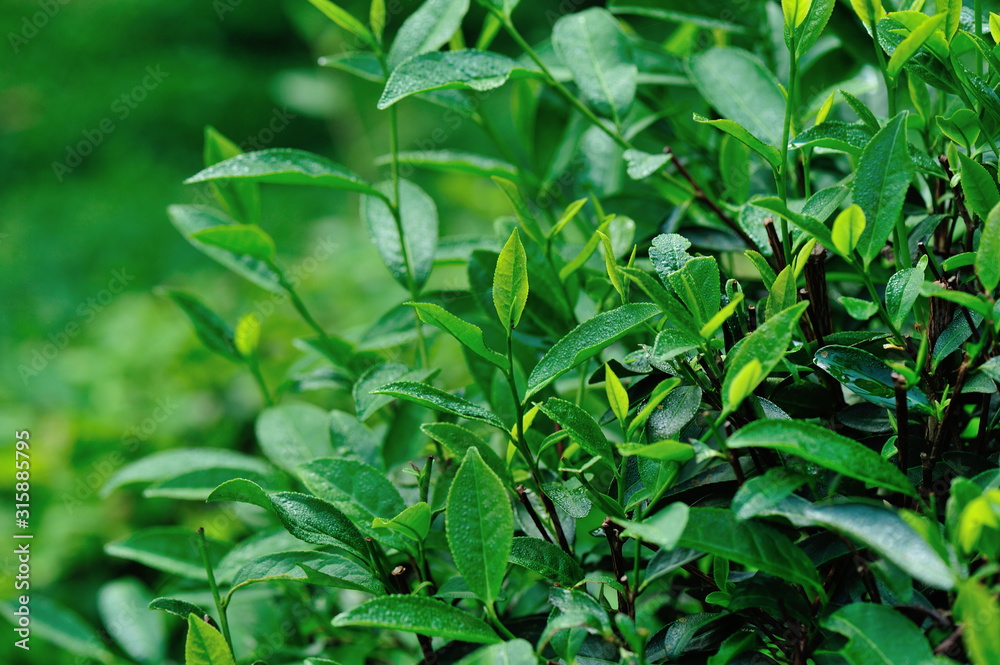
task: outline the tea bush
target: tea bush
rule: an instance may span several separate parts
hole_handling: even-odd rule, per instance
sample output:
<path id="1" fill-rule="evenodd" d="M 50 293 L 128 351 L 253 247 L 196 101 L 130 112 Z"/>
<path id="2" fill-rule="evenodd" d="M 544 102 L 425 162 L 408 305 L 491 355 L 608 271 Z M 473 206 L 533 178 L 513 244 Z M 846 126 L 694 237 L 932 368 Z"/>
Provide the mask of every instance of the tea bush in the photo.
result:
<path id="1" fill-rule="evenodd" d="M 520 31 L 515 0 L 427 0 L 395 28 L 400 7 L 377 0 L 363 19 L 326 0 L 312 0 L 357 46 L 320 63 L 373 82 L 390 129 L 383 182 L 373 183 L 317 154 L 283 147 L 245 153 L 215 129 L 206 130 L 205 168 L 187 182 L 211 184 L 219 207 L 173 206 L 169 219 L 190 244 L 228 269 L 291 304 L 315 335 L 291 341 L 301 355 L 278 386 L 261 369 L 266 322 L 252 312 L 231 327 L 191 293 L 169 292 L 206 346 L 252 373 L 265 404 L 254 425 L 259 456 L 208 448 L 160 452 L 121 469 L 104 490 L 142 483 L 157 496 L 224 503 L 223 519 L 244 522 L 253 535 L 234 545 L 170 526 L 137 531 L 107 551 L 171 574 L 168 593 L 149 604 L 187 622 L 186 664 L 378 662 L 547 663 L 1000 664 L 1000 473 L 997 463 L 1000 206 L 995 138 L 1000 128 L 1000 16 L 951 0 L 894 11 L 887 0 L 753 2 L 620 0 L 578 11 L 572 2 L 546 8 L 552 37 L 536 44 Z M 410 295 L 351 342 L 320 322 L 334 317 L 336 302 L 305 303 L 261 216 L 262 183 L 356 191 L 360 217 L 390 274 Z M 423 170 L 467 174 L 470 183 L 490 179 L 508 201 L 490 233 L 440 236 L 437 204 L 411 176 Z M 417 151 L 400 144 L 399 128 L 418 102 L 440 106 L 441 122 Z M 110 631 L 130 659 L 153 663 L 181 649 L 153 651 L 137 620 L 130 631 Z M 467 121 L 482 129 L 483 145 L 446 147 L 451 130 Z"/>

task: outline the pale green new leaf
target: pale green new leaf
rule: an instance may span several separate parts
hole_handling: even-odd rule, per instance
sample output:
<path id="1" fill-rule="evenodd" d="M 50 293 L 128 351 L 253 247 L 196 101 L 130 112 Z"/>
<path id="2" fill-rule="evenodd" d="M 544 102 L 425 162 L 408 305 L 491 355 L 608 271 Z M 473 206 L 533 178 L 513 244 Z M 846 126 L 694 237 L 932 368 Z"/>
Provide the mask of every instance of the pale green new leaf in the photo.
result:
<path id="1" fill-rule="evenodd" d="M 273 239 L 262 229 L 255 225 L 237 225 L 225 224 L 198 231 L 192 234 L 193 238 L 202 243 L 225 250 L 239 256 L 247 256 L 271 265 L 275 257 L 276 249 Z"/>
<path id="2" fill-rule="evenodd" d="M 422 320 L 433 325 L 450 334 L 464 346 L 477 355 L 496 367 L 506 371 L 508 362 L 505 357 L 487 347 L 484 341 L 482 329 L 455 316 L 440 306 L 432 303 L 408 303 L 415 309 Z"/>
<path id="3" fill-rule="evenodd" d="M 961 163 L 961 176 L 962 190 L 971 211 L 981 219 L 986 220 L 991 212 L 1000 202 L 1000 192 L 998 192 L 996 181 L 983 166 L 959 151 L 959 156 Z"/>
<path id="4" fill-rule="evenodd" d="M 896 48 L 887 65 L 886 70 L 890 76 L 895 77 L 902 71 L 903 67 L 920 49 L 924 44 L 946 19 L 946 14 L 940 13 L 925 20 L 908 35 Z"/>
<path id="5" fill-rule="evenodd" d="M 857 204 L 852 204 L 851 206 L 839 213 L 834 222 L 832 232 L 833 247 L 845 259 L 852 260 L 854 251 L 866 226 L 865 214 Z"/>
<path id="6" fill-rule="evenodd" d="M 500 322 L 508 334 L 518 325 L 526 303 L 529 290 L 526 253 L 515 228 L 500 254 L 496 266 L 493 282 L 493 300 Z"/>
<path id="7" fill-rule="evenodd" d="M 507 429 L 495 414 L 464 399 L 427 384 L 409 381 L 397 381 L 384 386 L 372 393 L 389 395 L 417 403 L 431 409 L 453 414 L 465 418 L 485 423 L 502 430 Z"/>
<path id="8" fill-rule="evenodd" d="M 225 640 L 220 632 L 198 617 L 192 614 L 188 618 L 188 631 L 185 646 L 185 659 L 186 665 L 236 665 L 233 657 Z"/>

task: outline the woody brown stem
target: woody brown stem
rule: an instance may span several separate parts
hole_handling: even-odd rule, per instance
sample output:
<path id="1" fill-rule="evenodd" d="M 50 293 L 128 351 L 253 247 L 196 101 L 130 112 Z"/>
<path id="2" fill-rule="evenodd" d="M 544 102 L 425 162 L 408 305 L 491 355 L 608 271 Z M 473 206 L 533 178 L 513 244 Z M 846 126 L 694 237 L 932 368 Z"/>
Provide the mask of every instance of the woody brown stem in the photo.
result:
<path id="1" fill-rule="evenodd" d="M 524 507 L 536 528 L 547 542 L 553 542 L 548 532 L 545 528 L 541 520 L 530 501 L 527 495 L 527 490 L 523 484 L 518 484 L 515 489 L 518 496 L 519 500 Z"/>

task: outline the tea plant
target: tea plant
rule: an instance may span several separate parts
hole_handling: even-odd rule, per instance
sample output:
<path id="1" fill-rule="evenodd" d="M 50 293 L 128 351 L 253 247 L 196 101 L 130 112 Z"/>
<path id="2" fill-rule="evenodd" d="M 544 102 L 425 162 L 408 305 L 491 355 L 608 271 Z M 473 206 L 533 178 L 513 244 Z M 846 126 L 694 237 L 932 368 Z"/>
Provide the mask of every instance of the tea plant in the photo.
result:
<path id="1" fill-rule="evenodd" d="M 384 0 L 363 20 L 327 0 L 309 0 L 359 45 L 321 62 L 379 85 L 390 130 L 385 182 L 371 183 L 317 154 L 279 147 L 245 154 L 213 128 L 206 131 L 205 168 L 187 182 L 211 183 L 220 207 L 173 206 L 169 219 L 193 246 L 243 278 L 288 299 L 315 335 L 294 342 L 303 355 L 280 386 L 266 385 L 258 341 L 269 332 L 252 313 L 231 327 L 192 295 L 170 292 L 207 347 L 252 372 L 266 405 L 254 426 L 261 457 L 214 449 L 171 449 L 122 468 L 105 490 L 142 482 L 153 496 L 251 505 L 230 510 L 256 533 L 240 543 L 222 543 L 172 527 L 140 530 L 107 550 L 177 576 L 173 592 L 149 605 L 187 621 L 186 664 L 376 662 L 534 663 L 538 662 L 906 664 L 1000 663 L 1000 473 L 997 463 L 1000 206 L 995 139 L 1000 128 L 1000 17 L 954 0 L 918 1 L 898 11 L 880 0 L 755 2 L 619 1 L 573 13 L 551 6 L 551 39 L 533 44 L 515 18 L 517 0 L 426 0 L 388 39 Z M 389 273 L 410 294 L 354 344 L 321 325 L 334 303 L 304 303 L 264 226 L 261 183 L 334 188 L 360 194 L 360 216 Z M 440 237 L 436 202 L 403 172 L 418 168 L 492 179 L 509 203 L 487 237 Z M 405 150 L 397 136 L 410 104 L 424 102 L 483 130 L 477 151 Z M 468 284 L 444 292 L 427 286 L 441 263 L 463 266 Z M 316 407 L 318 389 L 350 399 L 354 412 Z M 491 117 L 494 93 L 510 105 L 507 118 Z"/>

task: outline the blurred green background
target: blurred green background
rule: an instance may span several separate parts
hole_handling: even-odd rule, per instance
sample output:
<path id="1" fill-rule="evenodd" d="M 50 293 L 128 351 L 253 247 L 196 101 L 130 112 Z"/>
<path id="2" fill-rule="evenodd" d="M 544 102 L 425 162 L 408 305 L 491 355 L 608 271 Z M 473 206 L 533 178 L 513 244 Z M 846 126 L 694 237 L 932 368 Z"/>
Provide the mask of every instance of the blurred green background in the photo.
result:
<path id="1" fill-rule="evenodd" d="M 206 190 L 181 184 L 201 168 L 203 127 L 212 125 L 246 150 L 280 146 L 306 149 L 331 157 L 371 180 L 382 177 L 372 160 L 388 150 L 386 118 L 374 109 L 381 87 L 316 65 L 318 56 L 351 48 L 341 31 L 305 1 L 181 0 L 6 0 L 0 7 L 4 36 L 0 102 L 0 304 L 0 419 L 4 456 L 0 477 L 5 501 L 12 501 L 15 429 L 31 431 L 31 597 L 39 608 L 48 598 L 71 609 L 90 627 L 100 626 L 99 589 L 111 579 L 133 575 L 156 593 L 162 577 L 141 566 L 106 556 L 103 544 L 146 525 L 180 524 L 194 529 L 210 518 L 209 508 L 123 490 L 101 498 L 98 488 L 122 464 L 163 448 L 209 445 L 253 451 L 252 421 L 262 404 L 254 382 L 245 371 L 204 350 L 182 312 L 154 289 L 163 285 L 194 293 L 231 323 L 260 304 L 266 293 L 232 275 L 190 247 L 171 226 L 165 211 L 169 204 L 206 202 Z M 284 265 L 295 267 L 325 243 L 335 242 L 335 252 L 305 276 L 301 293 L 327 330 L 357 341 L 368 324 L 407 296 L 389 277 L 358 220 L 356 197 L 323 190 L 265 187 L 262 225 L 274 236 Z M 416 173 L 412 177 L 450 208 L 441 208 L 442 235 L 484 229 L 503 204 L 491 184 L 464 177 Z M 287 340 L 308 331 L 286 302 L 263 324 L 263 372 L 277 386 L 298 354 Z M 36 626 L 29 653 L 13 647 L 13 631 L 0 640 L 0 663 L 86 663 L 43 641 L 45 630 Z M 400 147 L 411 149 L 441 124 L 442 109 L 415 104 L 405 106 Z M 0 600 L 14 597 L 13 503 L 0 559 Z M 449 133 L 445 146 L 483 140 L 468 126 Z M 418 2 L 403 2 L 387 24 L 390 35 Z M 446 269 L 438 272 L 436 289 L 462 286 Z M 355 16 L 367 16 L 367 2 L 345 2 Z M 470 25 L 478 25 L 483 12 L 474 6 Z M 238 539 L 238 531 L 213 535 Z"/>

